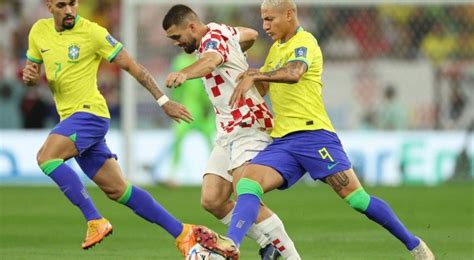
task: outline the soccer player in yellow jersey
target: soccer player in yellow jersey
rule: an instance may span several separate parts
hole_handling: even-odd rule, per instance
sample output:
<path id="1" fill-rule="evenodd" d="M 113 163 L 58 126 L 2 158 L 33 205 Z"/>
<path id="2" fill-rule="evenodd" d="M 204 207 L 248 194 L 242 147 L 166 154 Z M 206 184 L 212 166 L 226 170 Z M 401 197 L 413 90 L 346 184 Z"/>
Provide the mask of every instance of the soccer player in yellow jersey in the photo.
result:
<path id="1" fill-rule="evenodd" d="M 49 19 L 41 19 L 34 24 L 30 31 L 26 65 L 23 71 L 23 79 L 26 85 L 36 85 L 40 75 L 40 65 L 44 63 L 48 83 L 53 94 L 57 110 L 60 115 L 61 121 L 50 133 L 37 155 L 37 161 L 42 171 L 56 183 L 68 199 L 82 211 L 88 226 L 86 237 L 82 245 L 82 249 L 87 249 L 98 243 L 106 236 L 112 233 L 112 225 L 97 210 L 78 176 L 64 161 L 74 157 L 82 169 L 106 194 L 109 198 L 127 206 L 140 216 L 152 223 L 158 224 L 176 238 L 177 247 L 184 255 L 195 243 L 191 225 L 183 224 L 170 214 L 145 191 L 128 183 L 122 174 L 115 154 L 111 152 L 106 143 L 105 136 L 109 128 L 110 116 L 105 100 L 97 89 L 96 80 L 99 63 L 104 58 L 116 64 L 134 77 L 150 92 L 167 115 L 177 121 L 189 122 L 193 119 L 185 107 L 168 99 L 159 89 L 157 84 L 147 70 L 130 57 L 120 42 L 116 41 L 105 28 L 77 15 L 78 0 L 47 0 L 47 7 L 54 17 Z"/>
<path id="2" fill-rule="evenodd" d="M 377 197 L 369 195 L 361 185 L 356 175 L 325 110 L 322 99 L 322 87 L 321 78 L 323 62 L 322 54 L 316 39 L 299 25 L 296 6 L 292 0 L 264 0 L 261 6 L 261 15 L 265 32 L 275 41 L 270 50 L 264 65 L 260 70 L 249 70 L 240 76 L 240 81 L 231 98 L 230 104 L 234 105 L 244 97 L 252 85 L 258 84 L 269 90 L 275 117 L 275 125 L 271 134 L 274 141 L 256 156 L 246 168 L 236 187 L 238 197 L 230 227 L 227 234 L 228 238 L 221 237 L 209 230 L 202 230 L 197 237 L 201 244 L 233 259 L 238 259 L 239 254 L 238 248 L 245 234 L 256 218 L 262 195 L 274 189 L 287 189 L 297 182 L 307 171 L 314 180 L 321 180 L 331 186 L 337 194 L 353 208 L 385 228 L 404 244 L 416 259 L 434 259 L 433 254 L 423 241 L 409 232 L 400 221 L 387 203 Z"/>

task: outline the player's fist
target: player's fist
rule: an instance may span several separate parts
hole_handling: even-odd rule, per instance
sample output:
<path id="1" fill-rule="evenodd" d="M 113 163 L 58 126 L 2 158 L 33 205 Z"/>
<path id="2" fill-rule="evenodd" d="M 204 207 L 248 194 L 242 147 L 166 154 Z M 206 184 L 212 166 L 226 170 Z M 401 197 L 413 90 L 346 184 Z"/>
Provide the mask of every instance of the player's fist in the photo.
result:
<path id="1" fill-rule="evenodd" d="M 187 76 L 185 73 L 181 72 L 171 72 L 167 77 L 166 82 L 166 86 L 169 88 L 175 87 L 179 87 L 182 84 L 187 80 Z"/>
<path id="2" fill-rule="evenodd" d="M 39 65 L 35 63 L 28 63 L 23 70 L 23 78 L 22 78 L 25 84 L 29 86 L 35 85 L 39 79 L 40 76 L 39 71 Z"/>

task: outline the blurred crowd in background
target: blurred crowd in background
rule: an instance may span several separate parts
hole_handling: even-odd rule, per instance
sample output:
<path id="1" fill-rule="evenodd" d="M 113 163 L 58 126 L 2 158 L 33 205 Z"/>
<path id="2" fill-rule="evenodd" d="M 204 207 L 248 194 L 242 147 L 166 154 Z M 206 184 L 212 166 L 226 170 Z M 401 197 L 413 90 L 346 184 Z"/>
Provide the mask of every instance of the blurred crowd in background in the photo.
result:
<path id="1" fill-rule="evenodd" d="M 474 4 L 468 5 L 433 5 L 423 6 L 401 5 L 354 6 L 299 6 L 299 19 L 304 28 L 314 34 L 318 40 L 323 52 L 325 63 L 341 64 L 354 62 L 362 64 L 376 60 L 416 62 L 426 61 L 433 69 L 434 94 L 431 106 L 423 112 L 427 114 L 422 125 L 410 117 L 409 108 L 398 95 L 400 86 L 393 84 L 384 85 L 379 93 L 377 105 L 366 110 L 351 128 L 394 130 L 409 129 L 465 129 L 473 119 L 474 65 Z M 39 18 L 50 17 L 43 0 L 10 0 L 0 2 L 0 77 L 0 129 L 31 128 L 44 128 L 53 126 L 58 120 L 51 95 L 44 78 L 39 88 L 26 88 L 21 81 L 21 71 L 24 65 L 28 41 L 27 36 L 32 24 Z M 140 40 L 136 58 L 148 68 L 161 84 L 169 71 L 173 58 L 181 51 L 170 44 L 170 40 L 165 38 L 161 25 L 161 18 L 169 6 L 154 9 L 143 6 L 139 11 L 137 36 Z M 258 6 L 218 6 L 200 5 L 195 8 L 205 22 L 215 21 L 233 25 L 249 26 L 260 31 L 260 37 L 247 55 L 252 67 L 262 65 L 271 41 L 262 30 Z M 121 39 L 121 6 L 118 0 L 81 0 L 80 15 L 94 21 L 107 28 L 116 38 Z M 103 61 L 99 73 L 98 87 L 107 100 L 113 119 L 112 127 L 119 127 L 120 113 L 120 70 L 115 66 Z M 138 104 L 138 124 L 143 127 L 168 127 L 171 123 L 161 112 L 150 97 L 140 98 Z M 335 128 L 348 128 L 347 124 L 339 123 L 336 119 Z"/>

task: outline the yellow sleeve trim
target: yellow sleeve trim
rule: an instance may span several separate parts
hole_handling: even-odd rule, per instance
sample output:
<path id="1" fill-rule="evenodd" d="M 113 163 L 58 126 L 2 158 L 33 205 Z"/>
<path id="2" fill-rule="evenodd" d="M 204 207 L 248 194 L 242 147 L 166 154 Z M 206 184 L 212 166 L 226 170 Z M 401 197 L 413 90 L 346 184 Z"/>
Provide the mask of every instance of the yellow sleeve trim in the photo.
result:
<path id="1" fill-rule="evenodd" d="M 27 59 L 31 61 L 32 62 L 39 64 L 41 64 L 44 62 L 40 59 L 37 59 L 27 54 L 26 55 Z"/>
<path id="2" fill-rule="evenodd" d="M 117 49 L 106 59 L 110 62 L 114 61 L 113 60 L 117 55 L 123 48 L 123 46 L 121 43 L 119 47 L 117 47 Z"/>

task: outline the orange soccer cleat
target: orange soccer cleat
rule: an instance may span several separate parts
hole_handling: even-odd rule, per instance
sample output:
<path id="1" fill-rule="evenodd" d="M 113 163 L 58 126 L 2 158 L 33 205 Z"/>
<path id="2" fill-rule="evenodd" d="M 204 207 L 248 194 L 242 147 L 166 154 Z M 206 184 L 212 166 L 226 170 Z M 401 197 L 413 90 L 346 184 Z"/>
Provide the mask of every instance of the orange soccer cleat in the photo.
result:
<path id="1" fill-rule="evenodd" d="M 82 244 L 82 249 L 88 249 L 94 246 L 99 243 L 107 236 L 111 234 L 112 234 L 113 229 L 111 223 L 106 219 L 104 218 L 100 218 L 102 219 L 92 220 L 87 222 L 88 227 L 85 240 Z"/>
<path id="2" fill-rule="evenodd" d="M 197 243 L 195 235 L 193 231 L 194 227 L 194 225 L 190 224 L 183 224 L 183 229 L 181 233 L 176 239 L 175 243 L 177 248 L 183 256 L 186 256 L 192 247 Z"/>

